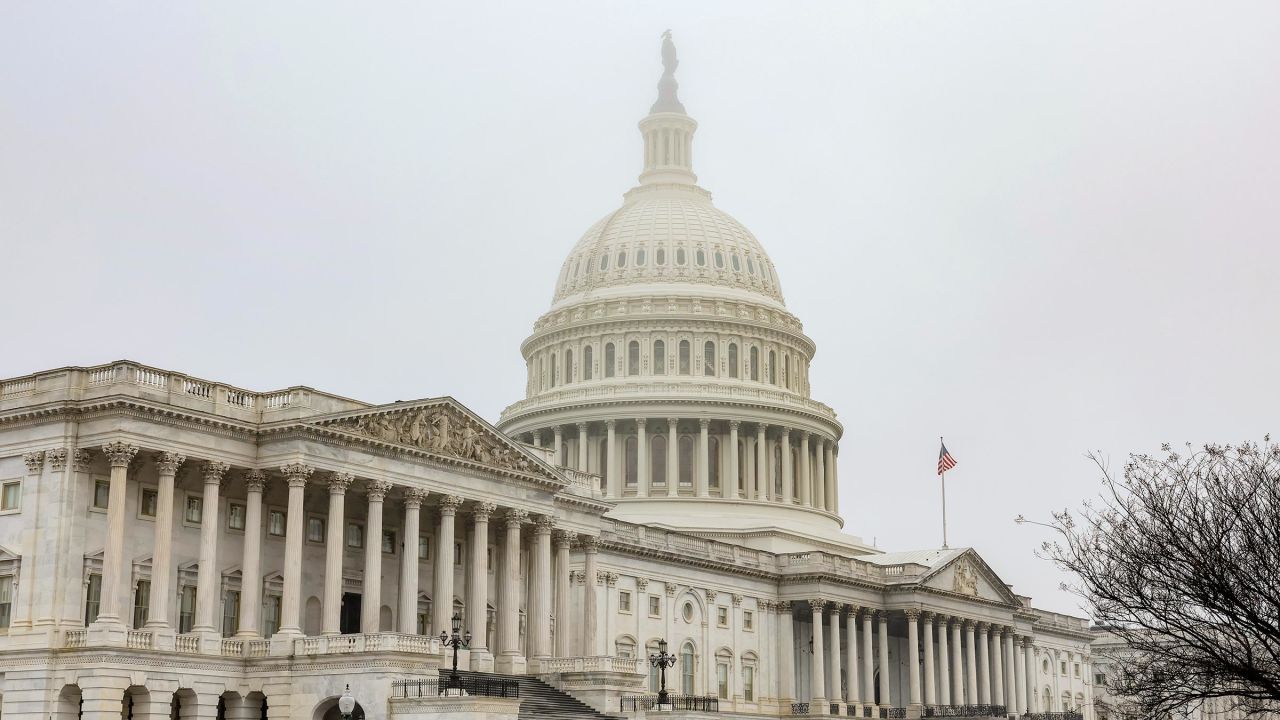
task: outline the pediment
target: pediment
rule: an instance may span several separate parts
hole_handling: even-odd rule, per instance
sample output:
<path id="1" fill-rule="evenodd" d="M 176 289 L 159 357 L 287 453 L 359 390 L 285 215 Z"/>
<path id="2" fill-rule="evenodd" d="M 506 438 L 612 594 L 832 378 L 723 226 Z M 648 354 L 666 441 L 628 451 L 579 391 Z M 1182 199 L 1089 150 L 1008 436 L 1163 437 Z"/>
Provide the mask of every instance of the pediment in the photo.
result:
<path id="1" fill-rule="evenodd" d="M 951 593 L 1004 604 L 1019 605 L 1020 601 L 982 558 L 973 549 L 968 549 L 929 573 L 921 580 L 921 584 L 927 587 Z"/>
<path id="2" fill-rule="evenodd" d="M 403 446 L 450 459 L 531 476 L 563 486 L 564 482 L 550 467 L 452 398 L 445 397 L 411 403 L 398 403 L 356 413 L 349 413 L 316 421 L 313 425 L 344 432 L 381 442 Z"/>
<path id="3" fill-rule="evenodd" d="M 4 546 L 0 545 L 0 562 L 18 560 L 19 556 L 15 553 Z"/>

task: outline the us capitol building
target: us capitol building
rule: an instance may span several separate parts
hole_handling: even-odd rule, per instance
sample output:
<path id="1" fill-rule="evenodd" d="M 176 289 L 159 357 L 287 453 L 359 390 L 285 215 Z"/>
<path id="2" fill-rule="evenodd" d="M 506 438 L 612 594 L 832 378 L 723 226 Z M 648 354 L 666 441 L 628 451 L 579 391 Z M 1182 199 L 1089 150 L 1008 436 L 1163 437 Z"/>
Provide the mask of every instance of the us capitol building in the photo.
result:
<path id="1" fill-rule="evenodd" d="M 667 40 L 658 100 L 642 121 L 643 171 L 621 205 L 589 228 L 563 262 L 551 305 L 522 343 L 527 392 L 492 425 L 449 397 L 376 405 L 303 387 L 257 392 L 129 361 L 55 369 L 0 381 L 0 718 L 36 720 L 333 720 L 345 685 L 367 718 L 412 713 L 397 706 L 396 681 L 433 677 L 453 659 L 438 637 L 456 615 L 473 636 L 459 666 L 480 673 L 533 676 L 602 713 L 620 715 L 622 698 L 656 691 L 658 678 L 647 659 L 664 639 L 677 662 L 667 675 L 673 693 L 716 698 L 721 716 L 839 715 L 876 718 L 1055 712 L 1079 708 L 1091 720 L 1093 678 L 1088 621 L 1035 609 L 970 548 L 884 552 L 843 531 L 838 496 L 857 491 L 858 479 L 838 473 L 842 428 L 833 409 L 812 398 L 808 371 L 817 347 L 785 304 L 778 272 L 761 243 L 696 184 L 692 159 L 696 125 L 676 96 L 674 47 Z"/>

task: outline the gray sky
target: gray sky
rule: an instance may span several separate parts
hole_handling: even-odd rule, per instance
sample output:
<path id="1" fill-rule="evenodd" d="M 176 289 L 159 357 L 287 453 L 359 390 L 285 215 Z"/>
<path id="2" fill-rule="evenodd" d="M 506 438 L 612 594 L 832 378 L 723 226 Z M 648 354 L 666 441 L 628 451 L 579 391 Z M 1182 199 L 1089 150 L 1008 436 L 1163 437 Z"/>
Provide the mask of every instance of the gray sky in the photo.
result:
<path id="1" fill-rule="evenodd" d="M 0 376 L 128 358 L 262 391 L 298 383 L 373 402 L 451 394 L 491 419 L 524 392 L 519 344 L 548 305 L 561 260 L 590 223 L 615 208 L 641 168 L 638 122 L 657 93 L 660 32 L 672 28 L 680 53 L 681 99 L 699 123 L 694 168 L 719 205 L 751 228 L 773 256 L 788 302 L 820 347 L 812 371 L 813 395 L 836 408 L 847 430 L 841 448 L 841 508 L 850 531 L 896 551 L 940 544 L 936 441 L 943 434 L 960 464 L 949 476 L 951 543 L 974 545 L 1014 588 L 1048 609 L 1075 610 L 1055 571 L 1031 553 L 1045 533 L 1011 522 L 1018 512 L 1039 520 L 1098 491 L 1098 475 L 1082 454 L 1156 450 L 1161 442 L 1255 440 L 1276 427 L 1277 191 L 1280 185 L 1280 4 L 1143 2 L 893 3 L 876 3 L 258 3 L 5 3 L 0 6 L 0 254 L 4 291 Z"/>

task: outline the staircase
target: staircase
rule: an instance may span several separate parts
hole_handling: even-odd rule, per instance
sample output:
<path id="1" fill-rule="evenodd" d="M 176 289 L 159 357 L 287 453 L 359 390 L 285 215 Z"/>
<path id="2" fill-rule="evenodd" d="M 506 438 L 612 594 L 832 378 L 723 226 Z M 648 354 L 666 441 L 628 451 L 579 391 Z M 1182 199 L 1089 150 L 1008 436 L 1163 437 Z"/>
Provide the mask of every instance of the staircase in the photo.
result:
<path id="1" fill-rule="evenodd" d="M 488 678 L 518 681 L 520 703 L 519 720 L 611 720 L 611 716 L 603 714 L 567 694 L 552 687 L 533 676 L 523 675 L 513 676 L 490 673 L 484 673 L 458 670 L 459 675 L 465 678 Z M 448 670 L 441 670 L 442 680 L 448 675 Z"/>

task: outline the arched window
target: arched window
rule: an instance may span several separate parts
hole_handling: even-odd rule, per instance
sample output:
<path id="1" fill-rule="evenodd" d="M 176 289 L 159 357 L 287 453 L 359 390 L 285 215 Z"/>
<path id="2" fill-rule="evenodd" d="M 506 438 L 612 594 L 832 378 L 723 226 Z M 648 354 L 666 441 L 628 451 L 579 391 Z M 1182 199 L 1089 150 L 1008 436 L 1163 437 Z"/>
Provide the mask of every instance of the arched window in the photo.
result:
<path id="1" fill-rule="evenodd" d="M 732 267 L 735 272 L 741 272 L 741 267 L 740 256 L 736 253 L 731 256 Z"/>
<path id="2" fill-rule="evenodd" d="M 753 381 L 759 381 L 759 350 L 754 346 L 750 348 L 749 356 L 750 372 L 750 379 Z"/>
<path id="3" fill-rule="evenodd" d="M 776 444 L 774 448 L 773 466 L 774 494 L 776 498 L 781 498 L 782 494 L 782 470 L 781 461 L 782 457 L 780 444 Z"/>
<path id="4" fill-rule="evenodd" d="M 608 437 L 601 439 L 598 446 L 598 456 L 597 463 L 598 473 L 601 479 L 602 490 L 607 486 L 605 482 L 608 479 L 609 469 L 607 460 L 608 456 Z"/>
<path id="5" fill-rule="evenodd" d="M 704 345 L 703 372 L 703 376 L 714 376 L 716 373 L 716 350 L 714 342 L 708 340 Z"/>
<path id="6" fill-rule="evenodd" d="M 691 487 L 693 483 L 694 455 L 694 442 L 692 437 L 688 435 L 682 435 L 679 439 L 679 484 L 683 487 Z"/>
<path id="7" fill-rule="evenodd" d="M 626 439 L 625 443 L 624 462 L 625 466 L 624 477 L 625 485 L 633 487 L 637 485 L 637 441 L 636 437 L 632 436 Z"/>
<path id="8" fill-rule="evenodd" d="M 649 467 L 652 484 L 656 486 L 666 486 L 667 480 L 666 474 L 667 464 L 667 439 L 661 435 L 655 435 L 651 441 Z"/>
<path id="9" fill-rule="evenodd" d="M 536 374 L 539 391 L 546 389 L 546 382 L 543 373 L 543 361 L 540 355 L 536 360 Z"/>
<path id="10" fill-rule="evenodd" d="M 660 689 L 660 672 L 656 665 L 650 664 L 649 677 L 649 691 L 657 693 Z M 646 657 L 657 654 L 659 650 L 659 645 L 657 640 L 652 640 L 646 646 Z"/>
<path id="11" fill-rule="evenodd" d="M 756 273 L 755 264 L 752 258 L 748 256 L 747 261 L 747 265 L 749 273 L 754 276 Z"/>
<path id="12" fill-rule="evenodd" d="M 608 378 L 615 376 L 615 348 L 613 343 L 607 343 L 605 347 L 605 354 L 604 377 Z"/>
<path id="13" fill-rule="evenodd" d="M 680 266 L 685 265 L 686 261 L 686 256 L 684 248 L 677 248 L 676 253 L 676 264 Z"/>
<path id="14" fill-rule="evenodd" d="M 564 352 L 564 369 L 565 383 L 567 384 L 573 382 L 573 353 L 571 349 L 566 349 Z"/>
<path id="15" fill-rule="evenodd" d="M 679 356 L 678 360 L 679 370 L 679 374 L 684 375 L 689 375 L 691 362 L 690 353 L 690 344 L 688 340 L 681 340 L 679 344 Z"/>
<path id="16" fill-rule="evenodd" d="M 603 272 L 608 269 L 609 258 L 607 254 L 601 254 L 599 262 L 599 270 Z"/>
<path id="17" fill-rule="evenodd" d="M 728 699 L 730 691 L 729 679 L 732 660 L 732 653 L 727 648 L 723 648 L 716 653 L 716 665 L 717 697 L 721 699 Z"/>
<path id="18" fill-rule="evenodd" d="M 646 252 L 643 248 L 637 249 L 636 262 L 636 266 L 642 266 L 645 264 L 646 256 Z"/>
<path id="19" fill-rule="evenodd" d="M 696 262 L 698 266 L 705 266 L 706 262 L 706 258 L 704 250 L 699 247 L 696 251 Z"/>
<path id="20" fill-rule="evenodd" d="M 758 658 L 754 652 L 746 652 L 742 658 L 742 694 L 744 701 L 749 702 L 755 702 L 754 688 L 756 671 L 758 666 Z"/>
<path id="21" fill-rule="evenodd" d="M 729 377 L 734 378 L 739 378 L 738 357 L 738 349 L 736 343 L 730 343 L 728 347 L 727 353 L 728 369 Z"/>
<path id="22" fill-rule="evenodd" d="M 739 439 L 736 451 L 738 455 L 738 461 L 737 465 L 738 473 L 736 480 L 738 490 L 744 494 L 747 489 L 747 453 L 745 441 Z"/>
<path id="23" fill-rule="evenodd" d="M 591 380 L 593 376 L 593 347 L 589 345 L 583 349 L 582 370 L 581 375 L 584 380 Z"/>
<path id="24" fill-rule="evenodd" d="M 783 366 L 782 375 L 783 385 L 789 389 L 791 388 L 789 354 L 784 354 L 783 359 Z"/>
<path id="25" fill-rule="evenodd" d="M 653 374 L 658 375 L 666 375 L 666 367 L 665 344 L 663 340 L 655 340 L 653 346 Z"/>
<path id="26" fill-rule="evenodd" d="M 557 380 L 557 354 L 553 352 L 549 354 L 549 387 L 555 387 Z"/>
<path id="27" fill-rule="evenodd" d="M 656 265 L 661 266 L 665 265 L 665 250 L 662 248 L 658 248 L 655 253 L 655 261 Z"/>
<path id="28" fill-rule="evenodd" d="M 681 692 L 686 695 L 693 695 L 695 692 L 695 657 L 694 648 L 691 642 L 687 642 L 682 646 L 680 659 L 681 671 Z"/>
<path id="29" fill-rule="evenodd" d="M 618 253 L 616 263 L 617 268 L 621 269 L 625 267 L 627 263 L 627 256 L 624 250 Z"/>
<path id="30" fill-rule="evenodd" d="M 777 373 L 776 352 L 772 350 L 769 351 L 767 367 L 768 377 L 769 384 L 777 385 Z"/>
<path id="31" fill-rule="evenodd" d="M 721 251 L 717 250 L 714 254 L 714 259 L 716 269 L 724 269 L 724 257 Z"/>
<path id="32" fill-rule="evenodd" d="M 708 477 L 709 487 L 714 488 L 720 488 L 720 445 L 717 437 L 713 436 L 709 438 L 708 452 L 709 456 L 707 459 L 708 465 Z"/>
<path id="33" fill-rule="evenodd" d="M 628 635 L 624 635 L 617 638 L 615 642 L 615 651 L 617 657 L 628 658 L 634 658 L 636 650 L 636 640 Z"/>
<path id="34" fill-rule="evenodd" d="M 639 375 L 640 369 L 640 347 L 638 341 L 634 340 L 629 342 L 628 347 L 627 372 L 628 376 L 634 376 Z"/>

